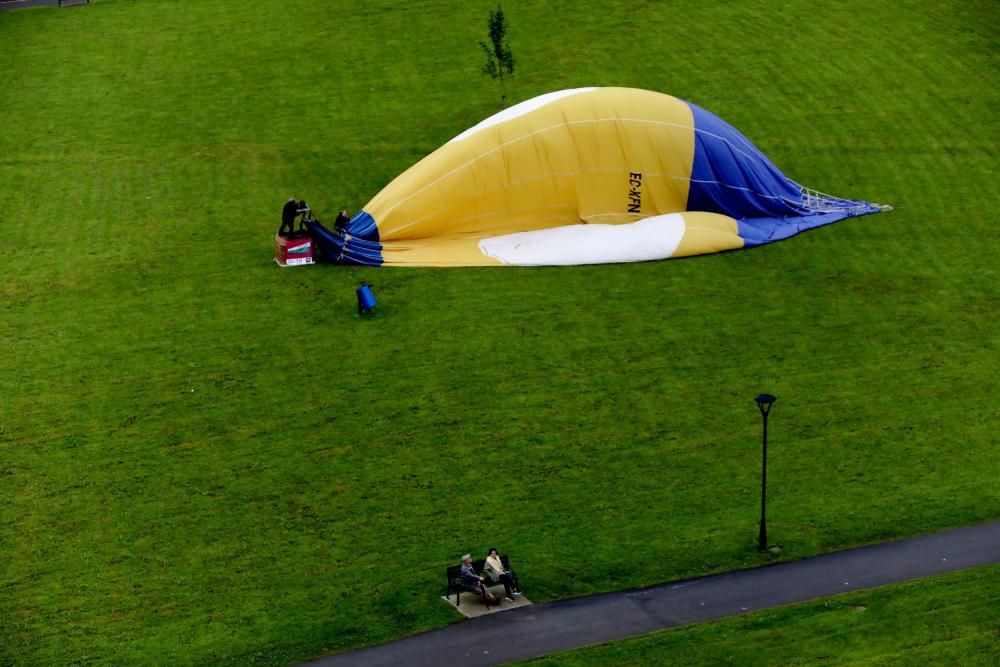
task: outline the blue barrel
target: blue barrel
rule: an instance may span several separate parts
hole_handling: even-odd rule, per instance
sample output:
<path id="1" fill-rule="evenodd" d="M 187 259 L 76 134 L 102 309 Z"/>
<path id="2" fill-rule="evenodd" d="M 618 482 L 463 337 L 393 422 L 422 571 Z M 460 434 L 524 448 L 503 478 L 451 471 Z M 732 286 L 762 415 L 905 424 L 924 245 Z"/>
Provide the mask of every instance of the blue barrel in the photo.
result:
<path id="1" fill-rule="evenodd" d="M 356 289 L 358 304 L 359 313 L 372 310 L 376 305 L 376 300 L 370 286 L 368 285 L 362 285 Z"/>

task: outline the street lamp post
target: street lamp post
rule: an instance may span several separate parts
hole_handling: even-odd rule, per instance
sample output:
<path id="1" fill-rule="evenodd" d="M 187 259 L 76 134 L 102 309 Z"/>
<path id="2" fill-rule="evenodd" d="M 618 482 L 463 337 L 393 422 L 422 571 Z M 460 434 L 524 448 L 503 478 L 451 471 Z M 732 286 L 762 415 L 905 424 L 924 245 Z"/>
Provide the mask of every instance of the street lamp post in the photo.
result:
<path id="1" fill-rule="evenodd" d="M 776 400 L 775 396 L 768 394 L 760 394 L 755 400 L 763 418 L 762 476 L 761 505 L 761 513 L 759 534 L 758 541 L 758 549 L 761 553 L 767 549 L 766 512 L 766 481 L 767 459 L 767 430 L 768 414 L 773 404 Z"/>

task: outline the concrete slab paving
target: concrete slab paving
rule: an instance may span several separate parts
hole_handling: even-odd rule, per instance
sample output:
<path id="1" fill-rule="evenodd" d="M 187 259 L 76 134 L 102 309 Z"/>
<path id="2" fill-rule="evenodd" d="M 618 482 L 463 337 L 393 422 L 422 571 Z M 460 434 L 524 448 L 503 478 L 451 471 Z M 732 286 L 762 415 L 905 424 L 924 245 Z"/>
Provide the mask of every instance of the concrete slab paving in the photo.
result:
<path id="1" fill-rule="evenodd" d="M 460 604 L 456 602 L 457 596 L 453 594 L 449 596 L 440 596 L 449 606 L 455 609 L 467 618 L 475 618 L 523 607 L 533 604 L 529 599 L 522 594 L 515 597 L 513 602 L 504 599 L 503 587 L 490 590 L 501 599 L 500 605 L 491 605 L 488 609 L 481 599 L 468 592 L 462 593 Z"/>

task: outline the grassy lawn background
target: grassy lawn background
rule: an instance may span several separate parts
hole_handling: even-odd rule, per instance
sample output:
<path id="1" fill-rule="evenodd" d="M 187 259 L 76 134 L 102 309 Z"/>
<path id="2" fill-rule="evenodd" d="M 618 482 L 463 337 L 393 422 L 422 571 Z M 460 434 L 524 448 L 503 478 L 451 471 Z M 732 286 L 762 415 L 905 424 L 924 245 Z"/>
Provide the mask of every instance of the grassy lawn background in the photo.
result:
<path id="1" fill-rule="evenodd" d="M 400 636 L 456 620 L 440 600 L 445 565 L 495 544 L 510 552 L 532 600 L 581 595 L 755 564 L 760 421 L 751 397 L 766 390 L 780 397 L 770 420 L 769 534 L 789 558 L 1000 517 L 998 413 L 997 115 L 997 12 L 993 3 L 847 2 L 824 8 L 807 1 L 686 5 L 637 2 L 505 2 L 518 69 L 509 100 L 582 85 L 639 86 L 687 98 L 732 122 L 797 182 L 833 194 L 892 203 L 896 211 L 844 222 L 757 250 L 668 262 L 571 268 L 424 270 L 321 267 L 281 270 L 270 259 L 282 201 L 303 196 L 326 221 L 342 206 L 357 210 L 395 175 L 451 137 L 497 110 L 500 92 L 477 72 L 489 3 L 297 1 L 111 0 L 80 8 L 0 12 L 0 479 L 0 662 L 282 663 Z M 381 303 L 373 319 L 354 315 L 353 287 L 369 279 Z"/>
<path id="2" fill-rule="evenodd" d="M 996 602 L 1000 597 L 1000 567 L 992 566 L 829 598 L 822 601 L 784 607 L 711 623 L 670 630 L 524 663 L 536 667 L 660 665 L 733 665 L 746 666 L 833 664 L 842 665 L 932 665 L 993 666 L 1000 651 L 1000 628 L 997 623 Z"/>

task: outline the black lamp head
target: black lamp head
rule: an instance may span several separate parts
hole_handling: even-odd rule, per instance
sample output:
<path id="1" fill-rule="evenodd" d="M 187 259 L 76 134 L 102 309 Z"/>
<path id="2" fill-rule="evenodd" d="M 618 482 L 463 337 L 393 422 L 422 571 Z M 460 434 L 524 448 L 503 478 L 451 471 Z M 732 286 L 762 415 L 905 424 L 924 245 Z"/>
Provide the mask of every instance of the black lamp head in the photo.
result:
<path id="1" fill-rule="evenodd" d="M 767 415 L 772 405 L 776 401 L 776 397 L 770 394 L 761 394 L 754 398 L 762 415 Z"/>

